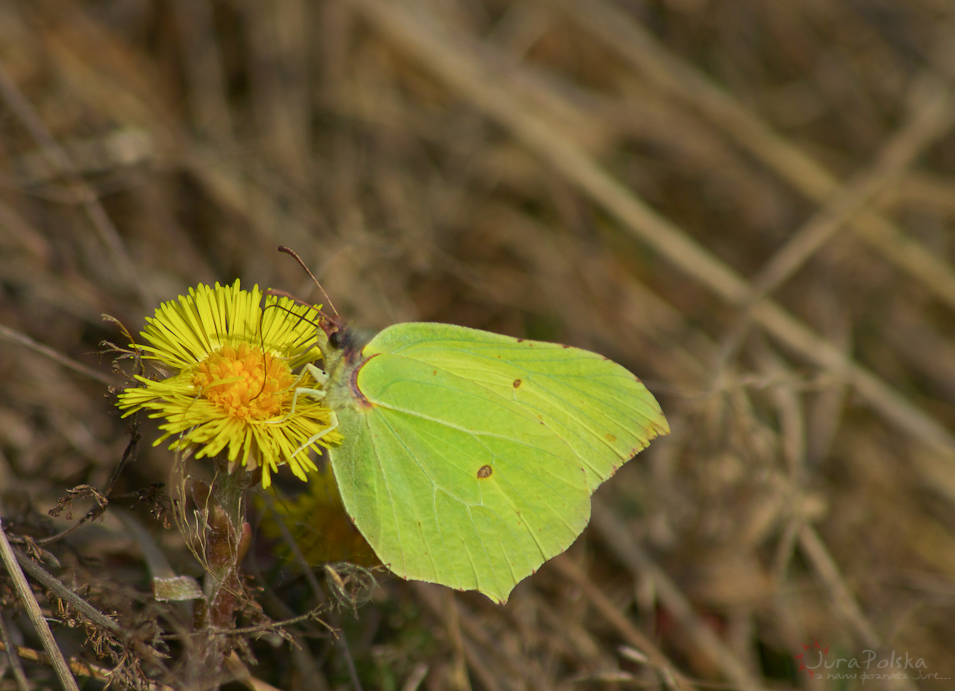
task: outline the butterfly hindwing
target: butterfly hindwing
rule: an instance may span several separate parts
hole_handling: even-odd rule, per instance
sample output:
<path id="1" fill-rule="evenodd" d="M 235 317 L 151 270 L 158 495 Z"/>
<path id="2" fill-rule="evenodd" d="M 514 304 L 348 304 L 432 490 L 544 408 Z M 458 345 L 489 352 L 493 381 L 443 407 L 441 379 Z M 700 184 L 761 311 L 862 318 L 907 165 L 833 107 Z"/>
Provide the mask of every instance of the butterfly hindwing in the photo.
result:
<path id="1" fill-rule="evenodd" d="M 631 372 L 596 354 L 560 345 L 522 340 L 450 325 L 411 323 L 386 328 L 365 346 L 355 374 L 344 369 L 338 376 L 349 376 L 359 392 L 336 412 L 345 443 L 330 452 L 345 507 L 381 560 L 400 576 L 439 583 L 461 589 L 476 589 L 504 602 L 513 587 L 546 560 L 565 550 L 586 526 L 590 512 L 590 496 L 597 486 L 657 435 L 668 431 L 658 404 Z"/>

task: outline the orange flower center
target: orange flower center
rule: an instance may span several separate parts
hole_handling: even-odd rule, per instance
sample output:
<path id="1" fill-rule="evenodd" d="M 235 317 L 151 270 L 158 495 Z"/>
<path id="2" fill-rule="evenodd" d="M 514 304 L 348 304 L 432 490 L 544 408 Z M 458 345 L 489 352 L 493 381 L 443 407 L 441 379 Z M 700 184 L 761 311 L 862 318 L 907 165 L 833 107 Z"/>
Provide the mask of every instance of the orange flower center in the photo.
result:
<path id="1" fill-rule="evenodd" d="M 193 376 L 193 384 L 199 388 L 203 396 L 228 415 L 243 420 L 261 420 L 275 417 L 281 413 L 285 402 L 295 385 L 295 378 L 290 371 L 286 362 L 256 348 L 243 343 L 235 347 L 226 345 L 199 364 Z"/>

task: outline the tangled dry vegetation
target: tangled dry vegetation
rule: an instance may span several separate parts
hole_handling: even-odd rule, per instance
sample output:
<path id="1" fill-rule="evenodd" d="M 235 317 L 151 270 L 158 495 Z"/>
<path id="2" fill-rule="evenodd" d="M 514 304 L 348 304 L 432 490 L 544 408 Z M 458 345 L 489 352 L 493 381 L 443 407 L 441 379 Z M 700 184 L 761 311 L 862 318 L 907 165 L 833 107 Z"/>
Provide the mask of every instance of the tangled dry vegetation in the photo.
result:
<path id="1" fill-rule="evenodd" d="M 3 526 L 30 583 L 19 595 L 6 549 L 0 574 L 1 646 L 21 654 L 0 659 L 0 689 L 47 688 L 61 684 L 26 609 L 38 603 L 75 678 L 87 688 L 195 688 L 202 658 L 185 603 L 156 602 L 149 585 L 158 574 L 202 575 L 170 519 L 165 489 L 171 457 L 146 419 L 136 446 L 109 393 L 127 381 L 101 342 L 126 343 L 111 315 L 136 332 L 156 306 L 198 283 L 240 279 L 319 301 L 315 289 L 276 245 L 298 249 L 350 322 L 371 328 L 409 319 L 443 321 L 577 345 L 606 354 L 638 374 L 661 401 L 674 432 L 622 469 L 595 497 L 592 526 L 572 548 L 520 585 L 508 605 L 376 574 L 377 591 L 334 593 L 361 573 L 341 567 L 306 572 L 263 536 L 246 563 L 248 598 L 221 681 L 227 688 L 372 689 L 862 688 L 891 689 L 946 689 L 955 683 L 955 368 L 955 176 L 955 7 L 945 0 L 587 0 L 334 0 L 126 2 L 0 2 L 0 482 Z M 843 680 L 818 662 L 842 659 Z"/>

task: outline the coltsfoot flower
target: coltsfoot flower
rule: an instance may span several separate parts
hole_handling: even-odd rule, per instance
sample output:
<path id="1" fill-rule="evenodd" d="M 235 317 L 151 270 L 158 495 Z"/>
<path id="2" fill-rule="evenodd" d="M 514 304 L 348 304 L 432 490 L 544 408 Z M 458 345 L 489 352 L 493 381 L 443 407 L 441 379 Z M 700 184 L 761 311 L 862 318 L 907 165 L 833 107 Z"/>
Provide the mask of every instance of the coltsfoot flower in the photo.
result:
<path id="1" fill-rule="evenodd" d="M 161 381 L 136 376 L 142 386 L 127 389 L 119 395 L 118 404 L 125 416 L 146 408 L 152 418 L 164 418 L 160 428 L 165 434 L 155 442 L 156 446 L 174 436 L 170 449 L 192 452 L 196 458 L 223 456 L 232 471 L 238 466 L 262 468 L 262 486 L 269 487 L 272 473 L 284 463 L 303 481 L 316 468 L 305 447 L 327 446 L 341 442 L 341 437 L 333 428 L 333 415 L 317 394 L 322 388 L 309 372 L 295 373 L 302 365 L 322 357 L 315 344 L 315 325 L 320 317 L 316 310 L 287 298 L 265 297 L 266 309 L 261 308 L 262 293 L 257 286 L 246 292 L 237 280 L 232 286 L 198 286 L 180 299 L 162 304 L 142 332 L 144 357 L 158 361 L 175 373 Z"/>

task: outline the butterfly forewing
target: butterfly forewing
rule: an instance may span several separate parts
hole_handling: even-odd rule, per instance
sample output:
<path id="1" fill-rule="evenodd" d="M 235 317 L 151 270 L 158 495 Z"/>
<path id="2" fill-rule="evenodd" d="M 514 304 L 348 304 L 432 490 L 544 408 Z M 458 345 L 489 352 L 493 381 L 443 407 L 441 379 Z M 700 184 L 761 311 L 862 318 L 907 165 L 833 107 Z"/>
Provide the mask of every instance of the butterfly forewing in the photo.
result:
<path id="1" fill-rule="evenodd" d="M 389 353 L 424 362 L 485 387 L 490 393 L 517 401 L 523 410 L 532 413 L 573 448 L 589 472 L 588 482 L 593 490 L 620 466 L 649 444 L 650 439 L 670 431 L 658 403 L 637 378 L 623 367 L 598 354 L 564 345 L 519 339 L 467 328 L 441 324 L 400 324 L 383 331 L 370 345 L 376 352 Z M 413 326 L 422 333 L 412 341 L 402 334 L 403 326 Z"/>

